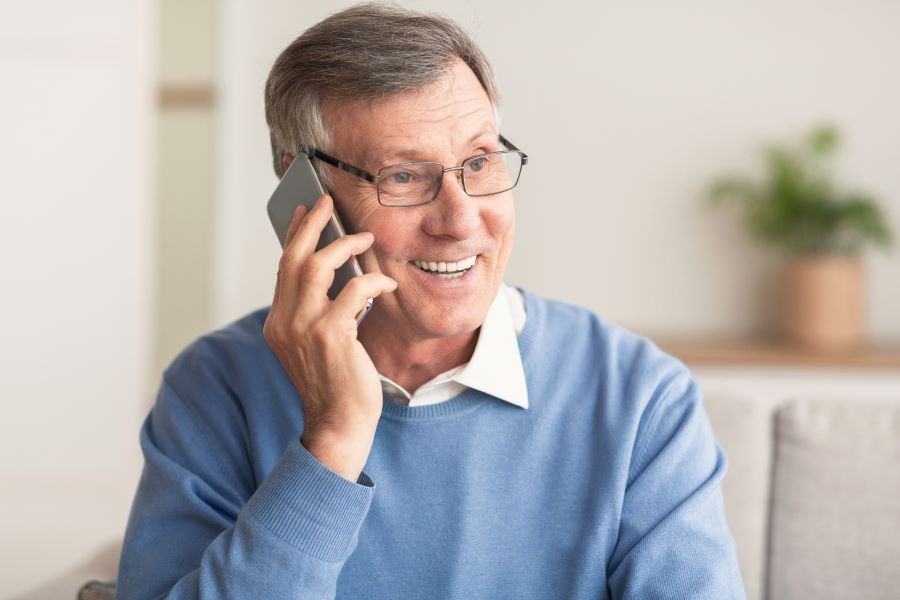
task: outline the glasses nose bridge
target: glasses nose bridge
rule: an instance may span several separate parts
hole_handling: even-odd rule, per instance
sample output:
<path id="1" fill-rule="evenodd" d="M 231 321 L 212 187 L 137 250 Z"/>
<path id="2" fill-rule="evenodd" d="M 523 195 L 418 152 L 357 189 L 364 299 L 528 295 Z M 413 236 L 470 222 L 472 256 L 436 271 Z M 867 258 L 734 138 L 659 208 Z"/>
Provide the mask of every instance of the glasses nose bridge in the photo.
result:
<path id="1" fill-rule="evenodd" d="M 461 165 L 460 166 L 448 167 L 442 167 L 442 175 L 450 171 L 455 171 L 458 173 L 455 173 L 457 181 L 462 185 L 464 192 L 465 190 L 463 175 L 465 167 Z"/>

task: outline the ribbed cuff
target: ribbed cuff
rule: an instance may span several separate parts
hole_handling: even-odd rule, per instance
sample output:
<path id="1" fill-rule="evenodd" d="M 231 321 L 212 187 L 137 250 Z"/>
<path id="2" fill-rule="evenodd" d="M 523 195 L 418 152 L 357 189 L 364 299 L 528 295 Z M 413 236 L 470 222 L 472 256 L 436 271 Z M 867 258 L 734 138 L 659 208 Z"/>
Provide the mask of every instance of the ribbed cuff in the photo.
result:
<path id="1" fill-rule="evenodd" d="M 297 439 L 283 453 L 278 463 L 250 499 L 242 512 L 249 517 L 262 523 L 275 534 L 304 552 L 319 559 L 331 562 L 346 560 L 355 548 L 358 532 L 367 513 L 374 494 L 375 484 L 367 474 L 361 473 L 357 483 L 352 483 L 322 465 Z"/>

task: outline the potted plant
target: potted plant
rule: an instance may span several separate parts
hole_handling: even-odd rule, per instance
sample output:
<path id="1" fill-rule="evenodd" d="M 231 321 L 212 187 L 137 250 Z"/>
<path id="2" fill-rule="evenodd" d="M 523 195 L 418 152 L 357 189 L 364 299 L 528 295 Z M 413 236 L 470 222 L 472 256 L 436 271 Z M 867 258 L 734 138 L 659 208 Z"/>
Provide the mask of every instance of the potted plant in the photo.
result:
<path id="1" fill-rule="evenodd" d="M 824 125 L 813 129 L 799 143 L 768 146 L 764 151 L 765 176 L 761 180 L 739 175 L 729 175 L 718 178 L 710 186 L 709 195 L 714 205 L 733 201 L 742 207 L 746 226 L 753 236 L 780 247 L 788 257 L 782 281 L 782 332 L 789 341 L 817 350 L 844 351 L 852 349 L 862 342 L 863 318 L 863 281 L 861 253 L 867 244 L 888 248 L 892 242 L 892 234 L 877 203 L 869 194 L 842 189 L 834 182 L 832 159 L 839 145 L 839 134 L 834 126 Z"/>

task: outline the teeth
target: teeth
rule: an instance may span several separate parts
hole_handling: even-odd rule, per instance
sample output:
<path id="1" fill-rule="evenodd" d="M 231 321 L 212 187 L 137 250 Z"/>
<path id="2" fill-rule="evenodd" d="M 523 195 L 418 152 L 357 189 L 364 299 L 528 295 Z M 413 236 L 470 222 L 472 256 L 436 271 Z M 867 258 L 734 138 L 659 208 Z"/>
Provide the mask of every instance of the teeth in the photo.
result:
<path id="1" fill-rule="evenodd" d="M 434 261 L 413 260 L 413 263 L 419 268 L 433 273 L 446 279 L 452 279 L 460 276 L 475 264 L 478 256 L 473 256 L 456 262 Z"/>

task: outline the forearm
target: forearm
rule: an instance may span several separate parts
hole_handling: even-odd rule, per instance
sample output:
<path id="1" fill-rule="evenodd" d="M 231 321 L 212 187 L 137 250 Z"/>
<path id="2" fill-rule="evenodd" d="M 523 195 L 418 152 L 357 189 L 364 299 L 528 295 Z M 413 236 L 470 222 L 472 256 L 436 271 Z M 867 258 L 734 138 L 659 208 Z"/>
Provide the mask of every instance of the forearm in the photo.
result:
<path id="1" fill-rule="evenodd" d="M 213 492 L 201 480 L 167 464 L 149 461 L 130 518 L 119 574 L 119 597 L 132 599 L 164 597 L 176 599 L 199 598 L 333 598 L 340 570 L 355 548 L 358 531 L 366 515 L 375 485 L 364 473 L 359 478 L 360 484 L 349 482 L 322 465 L 298 441 L 287 448 L 279 462 L 240 511 L 237 520 L 216 530 L 215 522 L 225 522 Z"/>

